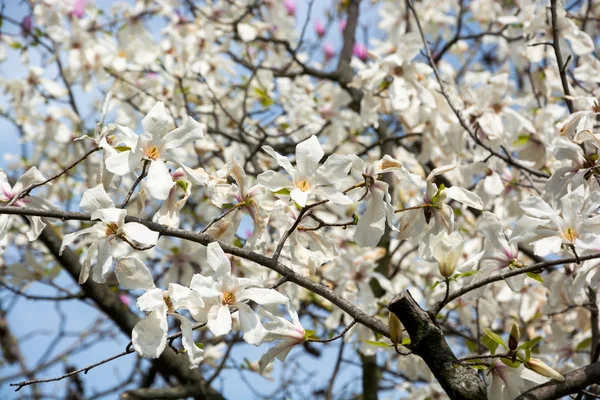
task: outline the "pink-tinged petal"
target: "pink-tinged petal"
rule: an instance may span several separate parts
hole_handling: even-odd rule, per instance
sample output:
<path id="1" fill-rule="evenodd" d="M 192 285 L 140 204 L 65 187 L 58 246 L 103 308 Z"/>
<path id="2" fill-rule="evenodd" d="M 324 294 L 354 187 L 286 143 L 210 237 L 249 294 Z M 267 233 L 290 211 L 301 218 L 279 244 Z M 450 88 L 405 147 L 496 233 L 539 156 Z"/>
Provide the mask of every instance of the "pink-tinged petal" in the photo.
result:
<path id="1" fill-rule="evenodd" d="M 180 329 L 182 333 L 182 344 L 185 350 L 189 360 L 190 364 L 190 369 L 197 368 L 202 361 L 203 360 L 204 350 L 199 348 L 196 345 L 193 339 L 193 335 L 192 326 L 188 319 L 176 313 L 172 313 L 171 315 L 180 321 Z"/>
<path id="2" fill-rule="evenodd" d="M 154 245 L 156 244 L 158 239 L 159 233 L 151 230 L 147 227 L 139 223 L 131 222 L 127 223 L 123 226 L 123 231 L 128 239 L 131 239 L 139 244 Z"/>
<path id="3" fill-rule="evenodd" d="M 300 143 L 296 147 L 296 167 L 299 174 L 299 178 L 306 179 L 315 173 L 318 167 L 319 161 L 324 157 L 324 152 L 316 136 L 313 135 L 306 140 Z"/>
<path id="4" fill-rule="evenodd" d="M 122 257 L 118 259 L 115 271 L 118 282 L 125 288 L 131 290 L 136 290 L 141 289 L 148 290 L 156 287 L 150 271 L 141 260 L 135 257 Z"/>
<path id="5" fill-rule="evenodd" d="M 215 336 L 222 336 L 230 332 L 232 327 L 232 321 L 229 309 L 226 305 L 217 305 L 215 310 L 211 310 L 213 315 L 209 315 L 209 319 L 207 323 L 208 327 Z"/>
<path id="6" fill-rule="evenodd" d="M 175 184 L 168 169 L 163 161 L 157 160 L 152 161 L 148 171 L 147 186 L 150 196 L 158 200 L 166 200 L 168 197 L 171 189 Z"/>
<path id="7" fill-rule="evenodd" d="M 167 341 L 168 322 L 164 310 L 155 310 L 148 315 L 142 320 L 136 324 L 132 332 L 132 340 L 134 348 L 141 357 L 158 358 L 162 353 L 166 347 Z"/>

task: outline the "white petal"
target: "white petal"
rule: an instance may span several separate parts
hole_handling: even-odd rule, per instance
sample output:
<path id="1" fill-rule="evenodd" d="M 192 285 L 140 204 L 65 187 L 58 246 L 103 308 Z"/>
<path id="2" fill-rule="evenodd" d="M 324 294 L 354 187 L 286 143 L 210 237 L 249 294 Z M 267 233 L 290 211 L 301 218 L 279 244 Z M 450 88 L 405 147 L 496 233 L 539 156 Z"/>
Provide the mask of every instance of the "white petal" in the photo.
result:
<path id="1" fill-rule="evenodd" d="M 370 200 L 368 202 L 367 208 L 364 214 L 359 219 L 355 229 L 354 238 L 355 242 L 361 247 L 371 247 L 376 246 L 384 233 L 386 217 L 384 200 L 379 191 L 376 190 L 371 192 Z"/>
<path id="2" fill-rule="evenodd" d="M 196 345 L 193 339 L 193 334 L 192 327 L 190 321 L 186 318 L 176 313 L 172 313 L 171 315 L 176 318 L 180 321 L 180 327 L 182 334 L 182 344 L 185 350 L 189 360 L 190 364 L 190 369 L 197 368 L 202 360 L 203 360 L 204 350 L 199 348 Z"/>
<path id="3" fill-rule="evenodd" d="M 218 242 L 211 242 L 207 247 L 207 262 L 209 266 L 215 270 L 215 275 L 220 278 L 224 276 L 231 275 L 231 264 L 229 260 L 220 246 Z"/>
<path id="4" fill-rule="evenodd" d="M 158 288 L 153 288 L 148 290 L 141 296 L 137 300 L 136 304 L 138 308 L 143 311 L 153 311 L 158 309 L 165 310 L 167 309 L 166 303 L 164 301 L 163 291 Z"/>
<path id="5" fill-rule="evenodd" d="M 273 289 L 265 288 L 251 287 L 253 288 L 247 288 L 242 291 L 236 296 L 238 301 L 240 302 L 244 300 L 249 299 L 261 305 L 284 304 L 290 300 L 286 296 L 280 293 Z"/>
<path id="6" fill-rule="evenodd" d="M 148 133 L 154 136 L 162 137 L 168 132 L 169 128 L 170 121 L 166 113 L 164 103 L 159 101 L 155 105 L 150 111 L 142 120 L 142 124 L 145 133 Z"/>
<path id="7" fill-rule="evenodd" d="M 317 170 L 319 161 L 323 158 L 324 152 L 316 136 L 313 135 L 309 138 L 296 146 L 296 166 L 301 178 L 305 179 L 311 176 Z"/>
<path id="8" fill-rule="evenodd" d="M 257 314 L 246 304 L 242 303 L 235 304 L 237 305 L 241 327 L 244 333 L 243 338 L 247 343 L 258 346 L 263 342 L 267 333 L 260 321 Z"/>
<path id="9" fill-rule="evenodd" d="M 155 310 L 148 315 L 142 320 L 136 324 L 132 332 L 132 340 L 134 348 L 138 354 L 142 357 L 158 358 L 163 352 L 167 343 L 167 338 L 168 324 L 164 310 Z"/>
<path id="10" fill-rule="evenodd" d="M 432 178 L 436 176 L 450 171 L 456 168 L 458 166 L 454 165 L 444 165 L 446 166 L 442 166 L 438 167 L 431 171 L 427 178 L 428 181 L 432 180 Z"/>
<path id="11" fill-rule="evenodd" d="M 228 306 L 218 305 L 214 317 L 208 320 L 207 325 L 208 327 L 215 336 L 221 336 L 226 334 L 230 332 L 232 327 L 232 320 Z"/>
<path id="12" fill-rule="evenodd" d="M 290 195 L 291 199 L 295 201 L 298 205 L 302 207 L 306 206 L 310 194 L 309 192 L 305 192 L 297 188 L 290 192 Z"/>
<path id="13" fill-rule="evenodd" d="M 125 288 L 131 290 L 143 289 L 148 290 L 156 287 L 155 285 L 150 271 L 140 259 L 133 257 L 122 257 L 118 259 L 115 271 L 118 282 Z"/>
<path id="14" fill-rule="evenodd" d="M 131 222 L 127 223 L 123 226 L 123 231 L 128 239 L 131 239 L 138 243 L 142 244 L 155 245 L 158 239 L 159 233 L 151 230 L 147 227 L 139 223 Z"/>
<path id="15" fill-rule="evenodd" d="M 179 148 L 189 143 L 203 138 L 204 136 L 203 126 L 192 118 L 188 117 L 183 125 L 164 136 L 163 141 L 165 142 L 164 149 Z"/>
<path id="16" fill-rule="evenodd" d="M 151 164 L 148 173 L 147 186 L 149 195 L 158 200 L 166 200 L 168 197 L 171 189 L 175 184 L 169 171 L 163 161 L 159 160 L 151 161 Z"/>
<path id="17" fill-rule="evenodd" d="M 534 254 L 544 257 L 550 254 L 559 252 L 561 248 L 562 243 L 562 239 L 557 236 L 550 236 L 537 241 L 533 243 L 534 249 Z"/>
<path id="18" fill-rule="evenodd" d="M 114 203 L 108 195 L 105 190 L 103 185 L 99 183 L 99 185 L 93 188 L 89 189 L 85 191 L 80 202 L 80 206 L 88 212 L 91 213 L 96 211 L 100 209 L 109 208 L 113 208 L 115 207 Z"/>
<path id="19" fill-rule="evenodd" d="M 257 182 L 268 189 L 275 192 L 280 190 L 284 188 L 289 188 L 292 186 L 292 182 L 287 178 L 281 174 L 272 170 L 268 170 L 260 174 L 257 178 Z"/>
<path id="20" fill-rule="evenodd" d="M 20 177 L 15 185 L 15 189 L 19 186 L 22 188 L 26 188 L 34 184 L 40 183 L 46 180 L 39 170 L 35 167 L 32 167 Z"/>
<path id="21" fill-rule="evenodd" d="M 297 171 L 292 167 L 291 163 L 287 157 L 282 156 L 278 153 L 270 146 L 263 146 L 262 149 L 268 154 L 272 156 L 276 160 L 277 164 L 286 170 L 290 176 L 295 177 Z"/>
<path id="22" fill-rule="evenodd" d="M 547 203 L 539 197 L 535 196 L 531 196 L 524 200 L 519 203 L 519 204 L 522 209 L 527 213 L 532 216 L 538 218 L 548 218 L 557 215 L 557 212 Z"/>
<path id="23" fill-rule="evenodd" d="M 100 239 L 98 242 L 98 258 L 97 263 L 93 271 L 92 279 L 98 283 L 105 283 L 106 281 L 105 277 L 109 273 L 112 266 L 113 261 L 112 254 L 112 248 L 109 241 L 106 239 Z"/>
<path id="24" fill-rule="evenodd" d="M 456 186 L 452 186 L 452 187 L 445 189 L 446 195 L 450 198 L 460 202 L 470 207 L 474 208 L 478 210 L 482 210 L 484 206 L 483 202 L 479 196 L 461 187 Z"/>
<path id="25" fill-rule="evenodd" d="M 257 37 L 258 32 L 256 28 L 248 24 L 244 23 L 241 23 L 237 25 L 238 33 L 243 42 L 249 42 L 253 40 Z"/>

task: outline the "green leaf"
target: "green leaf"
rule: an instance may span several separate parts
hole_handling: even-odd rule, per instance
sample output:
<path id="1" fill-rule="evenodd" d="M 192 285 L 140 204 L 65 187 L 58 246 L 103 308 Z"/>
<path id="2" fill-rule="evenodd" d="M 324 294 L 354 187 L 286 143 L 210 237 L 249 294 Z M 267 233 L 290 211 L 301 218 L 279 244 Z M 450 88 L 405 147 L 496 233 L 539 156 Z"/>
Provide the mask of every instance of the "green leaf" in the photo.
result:
<path id="1" fill-rule="evenodd" d="M 502 357 L 501 362 L 508 366 L 512 368 L 518 368 L 521 364 L 522 363 L 518 361 L 514 361 L 514 363 L 511 359 L 503 358 Z"/>
<path id="2" fill-rule="evenodd" d="M 305 340 L 315 335 L 316 331 L 312 330 L 305 330 L 304 338 Z"/>
<path id="3" fill-rule="evenodd" d="M 15 41 L 15 42 L 10 43 L 9 46 L 14 49 L 21 49 L 22 47 L 21 43 Z"/>
<path id="4" fill-rule="evenodd" d="M 542 339 L 542 337 L 541 336 L 527 341 L 520 345 L 517 350 L 520 350 L 531 349 L 537 345 Z"/>
<path id="5" fill-rule="evenodd" d="M 469 340 L 467 340 L 466 343 L 467 347 L 470 352 L 476 352 L 478 349 L 478 345 L 476 342 Z"/>
<path id="6" fill-rule="evenodd" d="M 489 367 L 487 365 L 483 364 L 469 364 L 468 366 L 474 369 L 479 370 L 487 370 Z"/>
<path id="7" fill-rule="evenodd" d="M 490 350 L 491 354 L 495 354 L 498 344 L 489 337 L 487 336 L 483 336 L 481 341 L 484 346 L 485 346 Z"/>
<path id="8" fill-rule="evenodd" d="M 472 271 L 468 271 L 463 273 L 455 274 L 453 277 L 454 279 L 462 277 L 468 277 L 478 273 L 480 271 L 474 270 Z"/>
<path id="9" fill-rule="evenodd" d="M 403 338 L 401 343 L 400 344 L 400 345 L 405 346 L 410 345 L 411 343 L 411 339 L 408 337 L 404 338 Z"/>
<path id="10" fill-rule="evenodd" d="M 379 347 L 390 347 L 392 346 L 386 343 L 375 341 L 363 340 L 363 342 L 365 342 L 367 344 Z M 404 343 L 404 338 L 403 341 Z"/>
<path id="11" fill-rule="evenodd" d="M 119 152 L 130 151 L 131 149 L 130 147 L 126 146 L 117 146 L 113 148 Z"/>
<path id="12" fill-rule="evenodd" d="M 283 195 L 288 195 L 290 194 L 290 190 L 286 188 L 283 188 L 275 192 L 272 193 L 276 194 Z"/>
<path id="13" fill-rule="evenodd" d="M 195 343 L 195 344 L 198 348 L 202 349 L 204 348 L 204 344 L 202 343 Z"/>
<path id="14" fill-rule="evenodd" d="M 435 206 L 438 202 L 442 192 L 445 188 L 445 184 L 441 184 L 436 193 L 433 197 L 431 203 Z"/>
<path id="15" fill-rule="evenodd" d="M 435 289 L 439 284 L 444 283 L 441 281 L 436 281 L 431 287 L 431 289 Z"/>
<path id="16" fill-rule="evenodd" d="M 490 339 L 493 342 L 497 343 L 497 344 L 502 346 L 506 349 L 508 350 L 508 348 L 503 338 L 486 327 L 484 330 L 485 335 L 484 338 L 486 337 Z"/>
<path id="17" fill-rule="evenodd" d="M 585 339 L 577 345 L 576 349 L 577 351 L 584 350 L 592 343 L 592 339 L 591 337 Z"/>
<path id="18" fill-rule="evenodd" d="M 532 279 L 533 279 L 543 284 L 543 279 L 540 274 L 535 273 L 531 272 L 527 272 L 526 275 Z"/>
<path id="19" fill-rule="evenodd" d="M 514 147 L 515 146 L 522 146 L 528 143 L 529 141 L 531 136 L 529 135 L 519 135 L 517 139 L 512 143 Z"/>

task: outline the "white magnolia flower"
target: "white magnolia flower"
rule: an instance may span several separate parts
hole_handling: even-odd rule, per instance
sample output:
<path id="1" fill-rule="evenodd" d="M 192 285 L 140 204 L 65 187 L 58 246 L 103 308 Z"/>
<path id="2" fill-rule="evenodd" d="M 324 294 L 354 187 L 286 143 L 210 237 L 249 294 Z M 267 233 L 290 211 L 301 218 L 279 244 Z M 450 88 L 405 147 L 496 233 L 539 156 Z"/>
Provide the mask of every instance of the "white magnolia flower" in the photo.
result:
<path id="1" fill-rule="evenodd" d="M 317 137 L 313 135 L 296 146 L 296 167 L 294 168 L 288 158 L 277 153 L 269 146 L 263 146 L 263 150 L 274 158 L 279 166 L 285 169 L 292 179 L 291 181 L 280 173 L 270 170 L 264 172 L 257 177 L 259 183 L 274 192 L 287 189 L 292 200 L 302 207 L 306 206 L 309 199 L 316 196 L 324 197 L 335 203 L 342 204 L 349 204 L 353 202 L 332 186 L 332 182 L 344 178 L 347 174 L 351 164 L 347 157 L 329 157 L 325 163 L 319 168 L 319 162 L 325 155 Z"/>
<path id="2" fill-rule="evenodd" d="M 386 154 L 382 159 L 375 162 L 369 166 L 361 159 L 356 156 L 351 157 L 352 161 L 352 175 L 357 180 L 364 180 L 365 184 L 366 192 L 363 200 L 366 204 L 366 211 L 360 216 L 355 230 L 354 239 L 359 246 L 364 247 L 376 246 L 384 232 L 386 220 L 391 225 L 394 209 L 391 203 L 391 197 L 388 191 L 388 185 L 385 181 L 378 180 L 379 175 L 384 173 L 393 172 L 397 177 L 401 179 L 408 176 L 409 172 L 404 168 L 401 162 Z"/>
<path id="3" fill-rule="evenodd" d="M 5 206 L 23 191 L 32 185 L 43 182 L 46 180 L 39 170 L 35 167 L 31 167 L 27 172 L 20 177 L 13 187 L 9 184 L 7 174 L 0 168 L 0 206 Z M 29 207 L 39 209 L 47 209 L 52 207 L 47 201 L 41 198 L 33 196 L 26 196 L 14 202 L 13 206 L 18 207 Z M 26 216 L 32 225 L 27 233 L 28 240 L 32 241 L 37 239 L 46 225 L 40 217 L 32 216 Z M 4 251 L 7 244 L 7 235 L 10 221 L 12 216 L 8 214 L 0 214 L 0 256 Z"/>
<path id="4" fill-rule="evenodd" d="M 150 162 L 147 181 L 148 191 L 153 198 L 164 201 L 168 197 L 172 187 L 176 184 L 164 162 L 170 161 L 181 167 L 192 182 L 199 184 L 205 184 L 204 175 L 192 170 L 184 165 L 174 150 L 196 140 L 203 138 L 203 126 L 189 116 L 182 126 L 169 132 L 171 121 L 166 113 L 164 103 L 158 102 L 143 119 L 142 124 L 144 132 L 138 136 L 129 128 L 120 125 L 116 125 L 124 136 L 123 143 L 131 149 L 120 153 L 115 151 L 106 161 L 106 168 L 111 172 L 117 175 L 125 175 L 135 170 L 145 160 Z"/>
<path id="5" fill-rule="evenodd" d="M 230 332 L 232 328 L 232 319 L 231 315 L 232 309 L 238 310 L 241 327 L 244 333 L 243 339 L 250 344 L 255 344 L 261 341 L 265 333 L 264 329 L 257 315 L 245 301 L 250 300 L 260 305 L 286 304 L 289 300 L 287 297 L 272 289 L 262 288 L 260 284 L 250 279 L 235 277 L 231 275 L 231 263 L 217 242 L 212 242 L 207 247 L 207 263 L 215 271 L 212 277 L 206 277 L 200 274 L 195 274 L 189 287 L 198 293 L 206 305 L 204 309 L 193 313 L 193 317 L 200 322 L 206 322 L 208 327 L 215 336 L 221 336 Z"/>
<path id="6" fill-rule="evenodd" d="M 147 314 L 145 318 L 136 324 L 132 332 L 132 342 L 135 350 L 142 357 L 158 358 L 164 350 L 167 344 L 168 325 L 167 314 L 179 320 L 182 333 L 182 344 L 188 356 L 191 368 L 197 368 L 203 358 L 204 351 L 197 347 L 193 339 L 191 322 L 176 311 L 182 309 L 194 310 L 203 307 L 204 303 L 197 293 L 186 287 L 171 283 L 167 291 L 160 289 L 155 286 L 151 273 L 141 260 L 133 257 L 123 257 L 117 262 L 116 275 L 120 284 L 127 289 L 132 290 L 142 289 L 146 291 L 137 301 L 137 306 Z"/>
<path id="7" fill-rule="evenodd" d="M 461 256 L 464 243 L 462 236 L 457 232 L 455 231 L 449 234 L 444 231 L 440 231 L 437 235 L 432 235 L 429 242 L 429 246 L 431 247 L 433 257 L 438 264 L 440 273 L 445 279 L 452 275 Z"/>
<path id="8" fill-rule="evenodd" d="M 527 381 L 539 384 L 543 384 L 549 380 L 521 366 L 517 368 L 512 368 L 504 364 L 500 361 L 494 361 L 492 371 L 492 380 L 487 389 L 488 400 L 507 400 L 514 399 L 524 392 L 530 386 Z"/>
<path id="9" fill-rule="evenodd" d="M 65 235 L 60 248 L 60 255 L 64 250 L 64 248 L 74 242 L 81 235 L 91 235 L 93 242 L 86 250 L 79 280 L 80 285 L 89 278 L 93 252 L 98 251 L 98 256 L 92 279 L 97 283 L 106 283 L 105 275 L 109 272 L 113 262 L 112 249 L 115 239 L 119 239 L 133 246 L 154 246 L 158 239 L 158 233 L 151 230 L 142 224 L 133 222 L 125 223 L 126 210 L 116 208 L 113 202 L 107 194 L 101 184 L 91 189 L 88 189 L 83 195 L 79 206 L 91 213 L 91 219 L 101 221 L 88 228 Z"/>
<path id="10" fill-rule="evenodd" d="M 278 317 L 259 307 L 259 313 L 263 316 L 270 320 L 263 325 L 268 332 L 261 342 L 266 342 L 279 341 L 276 345 L 270 348 L 259 360 L 259 366 L 261 374 L 270 363 L 276 358 L 283 362 L 293 347 L 304 342 L 305 338 L 305 331 L 299 320 L 297 312 L 289 308 L 288 309 L 292 322 L 289 321 L 282 317 Z"/>

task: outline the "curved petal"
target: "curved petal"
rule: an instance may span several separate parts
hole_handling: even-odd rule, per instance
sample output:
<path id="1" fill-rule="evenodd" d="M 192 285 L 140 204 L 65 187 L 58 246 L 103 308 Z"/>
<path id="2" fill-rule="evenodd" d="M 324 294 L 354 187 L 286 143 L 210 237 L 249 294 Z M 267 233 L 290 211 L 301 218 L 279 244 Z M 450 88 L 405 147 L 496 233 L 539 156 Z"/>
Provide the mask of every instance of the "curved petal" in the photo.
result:
<path id="1" fill-rule="evenodd" d="M 176 313 L 172 313 L 171 315 L 180 321 L 180 327 L 182 334 L 182 344 L 185 350 L 189 360 L 190 364 L 190 369 L 197 368 L 202 360 L 203 360 L 204 350 L 195 345 L 193 338 L 192 325 L 188 319 Z"/>
<path id="2" fill-rule="evenodd" d="M 169 171 L 163 161 L 159 160 L 156 160 L 151 162 L 148 172 L 147 186 L 150 196 L 158 200 L 166 200 L 168 197 L 171 189 L 175 184 Z"/>
<path id="3" fill-rule="evenodd" d="M 272 170 L 268 170 L 260 174 L 257 178 L 257 182 L 261 185 L 272 191 L 278 191 L 284 188 L 288 188 L 292 187 L 292 182 L 287 178 L 281 174 Z"/>
<path id="4" fill-rule="evenodd" d="M 142 357 L 158 358 L 165 349 L 167 342 L 167 338 L 168 324 L 164 310 L 154 310 L 142 320 L 136 324 L 132 332 L 132 341 L 134 348 L 138 354 Z"/>
<path id="5" fill-rule="evenodd" d="M 235 305 L 238 309 L 240 323 L 244 333 L 243 338 L 247 343 L 258 346 L 262 343 L 267 333 L 260 321 L 258 316 L 247 304 L 239 303 Z"/>
<path id="6" fill-rule="evenodd" d="M 230 332 L 232 327 L 232 321 L 229 309 L 227 306 L 222 305 L 218 305 L 213 315 L 209 315 L 209 319 L 207 323 L 208 327 L 215 336 L 221 336 L 226 334 Z"/>
<path id="7" fill-rule="evenodd" d="M 252 288 L 247 288 L 241 291 L 236 297 L 239 302 L 241 302 L 244 300 L 249 299 L 255 302 L 260 305 L 282 304 L 286 304 L 289 300 L 286 296 L 280 293 L 273 289 L 266 288 L 250 287 Z"/>
<path id="8" fill-rule="evenodd" d="M 109 272 L 113 262 L 112 253 L 112 248 L 109 240 L 105 239 L 100 239 L 98 242 L 98 258 L 97 263 L 93 271 L 92 279 L 98 283 L 105 283 L 106 281 L 105 277 Z"/>
<path id="9" fill-rule="evenodd" d="M 318 167 L 319 161 L 323 158 L 324 152 L 316 136 L 313 135 L 309 138 L 296 146 L 296 167 L 300 177 L 305 179 L 314 174 Z"/>
<path id="10" fill-rule="evenodd" d="M 215 276 L 218 278 L 231 274 L 231 265 L 229 260 L 220 246 L 218 242 L 211 242 L 207 247 L 207 260 L 208 264 L 215 272 Z"/>
<path id="11" fill-rule="evenodd" d="M 114 203 L 108 195 L 105 190 L 103 185 L 99 183 L 99 185 L 93 188 L 86 190 L 83 195 L 79 205 L 85 210 L 90 213 L 97 211 L 98 209 L 113 208 L 115 207 Z"/>
<path id="12" fill-rule="evenodd" d="M 148 133 L 155 136 L 163 137 L 169 130 L 170 119 L 168 117 L 166 113 L 164 103 L 159 101 L 158 101 L 148 113 L 142 120 L 142 125 L 145 133 Z"/>
<path id="13" fill-rule="evenodd" d="M 270 146 L 263 146 L 262 149 L 276 160 L 277 164 L 286 170 L 290 176 L 295 177 L 297 171 L 292 167 L 291 163 L 287 157 L 282 156 L 278 153 Z"/>
<path id="14" fill-rule="evenodd" d="M 453 186 L 444 190 L 448 197 L 464 204 L 468 206 L 478 210 L 482 210 L 484 206 L 483 202 L 479 196 L 461 187 Z"/>
<path id="15" fill-rule="evenodd" d="M 135 257 L 122 257 L 118 259 L 115 271 L 118 282 L 125 288 L 131 290 L 143 289 L 148 290 L 156 287 L 153 280 L 151 272 L 149 270 L 141 260 Z"/>
<path id="16" fill-rule="evenodd" d="M 190 142 L 204 138 L 204 133 L 203 126 L 192 118 L 188 117 L 182 126 L 170 132 L 164 136 L 163 140 L 165 143 L 163 148 L 166 149 L 179 148 Z"/>
<path id="17" fill-rule="evenodd" d="M 127 223 L 123 226 L 123 231 L 128 239 L 131 239 L 139 243 L 151 245 L 155 245 L 158 239 L 159 233 L 151 230 L 145 226 L 139 223 L 131 222 Z"/>

